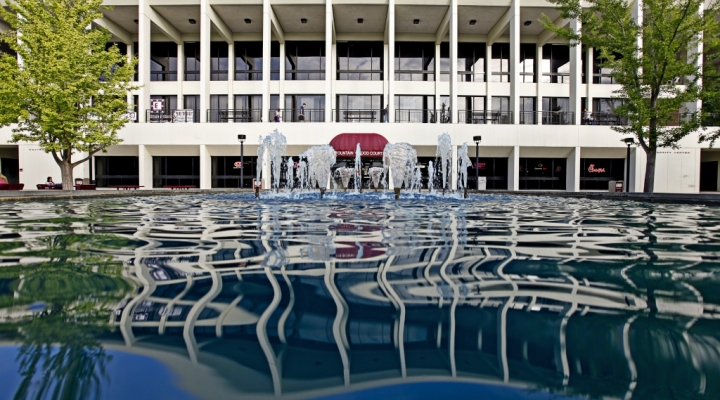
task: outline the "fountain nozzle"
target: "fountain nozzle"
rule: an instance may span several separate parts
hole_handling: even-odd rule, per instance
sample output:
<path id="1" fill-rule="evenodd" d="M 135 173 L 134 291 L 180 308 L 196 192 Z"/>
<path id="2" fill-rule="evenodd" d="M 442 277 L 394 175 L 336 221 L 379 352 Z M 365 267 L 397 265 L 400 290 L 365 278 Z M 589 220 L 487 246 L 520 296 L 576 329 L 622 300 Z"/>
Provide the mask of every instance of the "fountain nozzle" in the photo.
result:
<path id="1" fill-rule="evenodd" d="M 257 186 L 255 189 L 255 198 L 259 198 L 259 190 L 260 190 Z"/>
<path id="2" fill-rule="evenodd" d="M 318 189 L 320 190 L 320 195 L 321 199 L 325 197 L 324 196 L 326 190 L 327 189 L 323 188 Z"/>
<path id="3" fill-rule="evenodd" d="M 464 198 L 468 198 L 468 189 L 467 186 L 464 190 Z"/>
<path id="4" fill-rule="evenodd" d="M 400 196 L 400 194 L 401 188 L 394 188 L 395 196 L 395 200 L 398 200 Z"/>

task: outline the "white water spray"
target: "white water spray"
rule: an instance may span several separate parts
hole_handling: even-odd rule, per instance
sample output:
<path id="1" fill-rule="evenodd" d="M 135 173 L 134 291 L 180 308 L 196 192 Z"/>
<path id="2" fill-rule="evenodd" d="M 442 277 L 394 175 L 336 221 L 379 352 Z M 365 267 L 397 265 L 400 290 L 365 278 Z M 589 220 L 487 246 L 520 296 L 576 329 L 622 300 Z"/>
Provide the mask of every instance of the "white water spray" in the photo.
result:
<path id="1" fill-rule="evenodd" d="M 341 168 L 336 169 L 335 174 L 335 175 L 340 177 L 342 184 L 342 185 L 344 189 L 348 189 L 350 178 L 354 177 L 357 169 L 353 168 L 343 167 Z"/>
<path id="2" fill-rule="evenodd" d="M 452 175 L 452 142 L 451 137 L 446 133 L 444 133 L 438 137 L 438 143 L 436 151 L 436 158 L 439 158 L 441 163 L 438 170 L 440 171 L 442 178 L 442 190 L 450 189 L 449 184 L 450 178 Z"/>
<path id="3" fill-rule="evenodd" d="M 417 161 L 417 152 L 409 143 L 398 143 L 394 144 L 388 143 L 385 147 L 383 153 L 383 162 L 385 169 L 389 168 L 394 187 L 396 189 L 400 189 L 404 182 L 407 190 L 410 190 L 413 177 Z"/>
<path id="4" fill-rule="evenodd" d="M 361 189 L 362 175 L 362 168 L 361 151 L 361 147 L 359 142 L 356 147 L 355 158 L 355 191 L 357 192 Z"/>
<path id="5" fill-rule="evenodd" d="M 372 167 L 367 171 L 370 177 L 374 188 L 378 189 L 380 183 L 382 183 L 382 186 L 385 187 L 385 168 L 381 167 Z"/>
<path id="6" fill-rule="evenodd" d="M 291 192 L 294 186 L 294 162 L 292 157 L 288 157 L 286 161 L 286 169 L 285 174 L 286 186 L 286 190 Z"/>
<path id="7" fill-rule="evenodd" d="M 271 183 L 271 187 L 275 189 L 279 187 L 282 159 L 287 147 L 287 141 L 284 135 L 276 129 L 270 134 L 264 137 L 260 136 L 259 141 L 260 145 L 257 152 L 258 156 L 258 164 L 256 180 L 259 182 L 261 177 L 261 173 L 266 151 L 267 150 L 269 158 L 272 179 Z"/>
<path id="8" fill-rule="evenodd" d="M 303 158 L 307 159 L 308 171 L 309 188 L 314 189 L 318 185 L 321 190 L 326 189 L 331 175 L 330 169 L 336 162 L 337 153 L 330 145 L 322 145 L 320 146 L 315 146 L 310 148 L 300 155 Z"/>
<path id="9" fill-rule="evenodd" d="M 428 186 L 430 193 L 434 193 L 435 191 L 434 183 L 435 175 L 434 165 L 432 161 L 429 161 L 428 166 L 428 178 L 429 178 L 428 182 Z"/>
<path id="10" fill-rule="evenodd" d="M 467 186 L 467 171 L 472 165 L 471 161 L 468 155 L 468 146 L 466 142 L 458 149 L 458 190 L 464 190 Z"/>

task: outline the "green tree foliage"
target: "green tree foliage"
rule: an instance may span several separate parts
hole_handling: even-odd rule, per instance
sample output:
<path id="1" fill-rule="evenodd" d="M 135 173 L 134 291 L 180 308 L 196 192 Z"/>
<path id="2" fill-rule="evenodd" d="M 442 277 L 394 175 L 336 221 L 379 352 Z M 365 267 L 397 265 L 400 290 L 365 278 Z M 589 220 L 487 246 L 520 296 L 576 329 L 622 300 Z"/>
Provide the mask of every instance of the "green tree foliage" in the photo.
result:
<path id="1" fill-rule="evenodd" d="M 635 2 L 630 0 L 550 0 L 561 13 L 562 18 L 577 19 L 582 23 L 578 33 L 568 27 L 556 27 L 546 15 L 541 22 L 545 27 L 575 45 L 579 43 L 594 48 L 602 59 L 602 67 L 612 69 L 612 76 L 620 88 L 612 97 L 626 100 L 615 111 L 619 117 L 629 122 L 627 126 L 613 126 L 614 130 L 634 137 L 647 156 L 644 191 L 653 193 L 656 156 L 659 148 L 668 147 L 677 148 L 680 140 L 692 133 L 702 129 L 703 113 L 683 113 L 685 104 L 717 97 L 718 85 L 702 85 L 702 77 L 717 67 L 706 63 L 704 69 L 699 61 L 706 55 L 716 53 L 720 43 L 720 21 L 716 18 L 720 10 L 718 0 L 712 0 L 706 5 L 703 0 L 643 0 L 639 8 L 640 16 L 634 15 Z M 700 134 L 700 140 L 712 140 L 713 134 Z"/>
<path id="2" fill-rule="evenodd" d="M 101 17 L 101 0 L 7 0 L 7 9 L 0 7 L 0 15 L 13 28 L 0 37 L 21 59 L 5 54 L 0 57 L 0 125 L 17 124 L 13 131 L 12 142 L 37 142 L 42 149 L 51 154 L 61 169 L 63 189 L 72 189 L 72 169 L 94 154 L 122 141 L 116 133 L 127 121 L 124 115 L 129 110 L 126 101 L 127 91 L 136 88 L 131 85 L 136 59 L 130 61 L 114 46 L 106 51 L 106 46 L 111 36 L 105 29 L 92 27 L 93 21 Z M 73 160 L 74 155 L 80 159 Z"/>

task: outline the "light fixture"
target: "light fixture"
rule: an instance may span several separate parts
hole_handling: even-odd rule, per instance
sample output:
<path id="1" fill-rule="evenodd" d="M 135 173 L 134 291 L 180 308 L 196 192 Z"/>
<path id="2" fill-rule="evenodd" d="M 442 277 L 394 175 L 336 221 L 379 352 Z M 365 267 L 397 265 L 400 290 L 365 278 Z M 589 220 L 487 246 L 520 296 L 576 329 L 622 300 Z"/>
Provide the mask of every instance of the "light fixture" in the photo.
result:
<path id="1" fill-rule="evenodd" d="M 251 23 L 251 19 L 247 18 L 245 19 L 244 20 L 244 21 L 246 24 L 250 24 Z"/>
<path id="2" fill-rule="evenodd" d="M 362 24 L 364 22 L 363 18 L 358 18 L 357 21 L 358 24 Z"/>
<path id="3" fill-rule="evenodd" d="M 134 19 L 133 22 L 136 24 L 138 24 L 138 19 Z"/>
<path id="4" fill-rule="evenodd" d="M 301 18 L 301 20 L 300 20 L 302 24 L 306 24 L 307 23 L 307 19 L 305 18 Z"/>
<path id="5" fill-rule="evenodd" d="M 187 21 L 191 24 L 196 24 L 196 20 L 194 19 L 190 19 Z"/>
<path id="6" fill-rule="evenodd" d="M 414 22 L 412 23 L 416 25 L 420 23 L 420 20 L 418 19 L 414 19 L 413 21 Z"/>
<path id="7" fill-rule="evenodd" d="M 474 25 L 476 24 L 476 20 L 472 19 L 474 20 L 470 20 L 469 23 L 470 25 Z"/>
<path id="8" fill-rule="evenodd" d="M 532 21 L 525 21 L 524 24 L 524 26 L 530 26 L 532 23 Z"/>
<path id="9" fill-rule="evenodd" d="M 237 135 L 238 141 L 242 142 L 242 141 L 246 140 L 246 135 L 243 134 L 239 134 Z"/>
<path id="10" fill-rule="evenodd" d="M 626 143 L 629 146 L 633 144 L 634 144 L 634 138 L 630 137 L 631 138 L 625 138 L 621 140 Z"/>
<path id="11" fill-rule="evenodd" d="M 481 136 L 474 136 L 473 139 L 474 142 L 479 143 L 481 140 Z"/>

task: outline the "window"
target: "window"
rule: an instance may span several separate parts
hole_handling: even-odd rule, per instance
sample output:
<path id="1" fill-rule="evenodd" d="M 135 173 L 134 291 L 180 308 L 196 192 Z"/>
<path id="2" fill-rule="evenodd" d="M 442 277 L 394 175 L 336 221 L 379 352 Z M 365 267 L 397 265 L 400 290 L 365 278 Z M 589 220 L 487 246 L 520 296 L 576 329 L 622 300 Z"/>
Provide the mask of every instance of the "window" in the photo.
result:
<path id="1" fill-rule="evenodd" d="M 528 158 L 520 158 L 519 167 L 520 190 L 566 190 L 566 167 L 567 159 L 563 158 L 548 159 Z"/>
<path id="2" fill-rule="evenodd" d="M 619 159 L 598 159 L 582 158 L 580 161 L 581 166 L 580 175 L 580 190 L 600 190 L 607 191 L 610 180 L 624 181 L 625 160 L 621 158 Z"/>
<path id="3" fill-rule="evenodd" d="M 263 67 L 262 54 L 262 42 L 235 42 L 235 80 L 239 81 L 258 80 L 258 81 L 263 79 L 262 71 Z M 271 65 L 272 72 L 279 76 L 279 42 L 272 42 L 271 45 Z"/>
<path id="4" fill-rule="evenodd" d="M 151 95 L 150 98 L 151 100 L 158 99 L 164 100 L 164 110 L 161 112 L 151 112 L 148 109 L 148 115 L 147 122 L 164 122 L 168 120 L 169 116 L 172 116 L 174 111 L 178 109 L 177 96 L 175 95 Z"/>
<path id="5" fill-rule="evenodd" d="M 200 81 L 200 70 L 201 66 L 200 57 L 200 43 L 196 42 L 185 42 L 184 45 L 185 67 L 185 81 Z"/>
<path id="6" fill-rule="evenodd" d="M 458 82 L 485 82 L 485 67 L 486 47 L 485 43 L 458 43 L 457 67 L 458 69 Z"/>
<path id="7" fill-rule="evenodd" d="M 177 81 L 177 45 L 173 42 L 152 42 L 150 48 L 151 52 L 150 69 L 150 75 L 151 81 Z"/>
<path id="8" fill-rule="evenodd" d="M 153 187 L 188 185 L 200 186 L 200 156 L 155 156 L 153 159 Z"/>
<path id="9" fill-rule="evenodd" d="M 593 53 L 593 84 L 614 84 L 616 83 L 612 75 L 612 69 L 601 67 L 604 60 L 600 55 L 600 52 L 597 48 Z M 613 55 L 616 59 L 623 58 L 619 53 L 613 53 Z"/>
<path id="10" fill-rule="evenodd" d="M 193 115 L 193 120 L 196 124 L 199 122 L 200 102 L 200 95 L 184 95 L 184 110 L 194 110 Z"/>
<path id="11" fill-rule="evenodd" d="M 210 81 L 228 81 L 228 56 L 229 48 L 227 42 L 211 42 L 210 51 L 211 62 Z"/>
<path id="12" fill-rule="evenodd" d="M 426 123 L 431 122 L 435 122 L 436 111 L 434 105 L 435 96 L 420 96 L 396 95 L 394 100 L 395 114 L 395 122 L 421 122 Z"/>
<path id="13" fill-rule="evenodd" d="M 519 107 L 520 105 L 520 124 L 537 124 L 536 105 L 536 97 L 521 97 Z"/>
<path id="14" fill-rule="evenodd" d="M 138 156 L 94 156 L 95 176 L 97 187 L 103 187 L 121 185 L 138 185 L 139 179 Z"/>
<path id="15" fill-rule="evenodd" d="M 535 83 L 535 68 L 536 46 L 535 44 L 524 44 L 524 43 L 520 45 L 520 59 L 519 68 L 520 82 L 529 83 Z"/>
<path id="16" fill-rule="evenodd" d="M 139 56 L 139 46 L 138 42 L 134 42 L 133 46 L 134 56 L 137 60 Z M 134 73 L 133 81 L 137 82 L 139 80 L 138 75 L 139 62 L 135 64 L 135 75 Z"/>
<path id="17" fill-rule="evenodd" d="M 557 124 L 566 125 L 574 123 L 574 113 L 570 111 L 570 99 L 566 97 L 542 97 L 542 124 Z"/>
<path id="18" fill-rule="evenodd" d="M 234 112 L 236 116 L 235 122 L 261 122 L 262 118 L 262 95 L 235 95 L 234 100 Z"/>
<path id="19" fill-rule="evenodd" d="M 448 82 L 450 74 L 450 66 L 449 43 L 447 42 L 442 42 L 440 45 L 440 55 L 439 53 L 440 61 L 440 69 L 439 80 L 443 82 Z"/>
<path id="20" fill-rule="evenodd" d="M 282 121 L 287 122 L 299 122 L 300 109 L 303 104 L 305 104 L 304 114 L 305 118 L 305 122 L 325 122 L 324 114 L 325 110 L 325 95 L 285 95 L 285 108 L 282 115 Z"/>
<path id="21" fill-rule="evenodd" d="M 286 54 L 286 80 L 325 80 L 325 41 L 309 41 L 307 42 L 286 42 L 285 46 Z"/>
<path id="22" fill-rule="evenodd" d="M 381 122 L 381 111 L 384 107 L 382 95 L 337 95 L 337 103 L 338 109 L 336 110 L 335 121 L 340 122 Z"/>
<path id="23" fill-rule="evenodd" d="M 492 111 L 497 111 L 506 112 L 510 110 L 509 105 L 509 97 L 497 96 L 493 96 L 492 98 L 491 96 L 492 102 Z"/>
<path id="24" fill-rule="evenodd" d="M 10 48 L 8 44 L 4 42 L 0 42 L 0 54 L 8 54 L 14 57 L 16 57 L 16 52 Z M 109 43 L 111 45 L 115 43 Z"/>
<path id="25" fill-rule="evenodd" d="M 508 170 L 508 158 L 490 158 L 480 157 L 477 164 L 478 172 L 478 177 L 486 177 L 486 189 L 491 190 L 507 190 Z M 468 187 L 472 188 L 476 188 L 477 184 L 475 181 L 475 172 L 472 166 L 468 171 Z M 471 159 L 474 167 L 475 166 L 475 158 L 471 156 Z"/>
<path id="26" fill-rule="evenodd" d="M 422 42 L 397 42 L 395 46 L 395 81 L 434 81 L 434 70 L 435 44 Z"/>
<path id="27" fill-rule="evenodd" d="M 543 57 L 541 65 L 542 71 L 542 83 L 570 83 L 570 49 L 568 45 L 554 44 L 545 44 L 542 49 L 542 55 Z"/>
<path id="28" fill-rule="evenodd" d="M 622 99 L 602 98 L 593 98 L 593 105 L 591 110 L 594 124 L 599 125 L 625 125 L 624 120 L 618 116 L 615 110 L 617 107 L 622 106 L 624 102 Z"/>
<path id="29" fill-rule="evenodd" d="M 383 60 L 384 46 L 383 42 L 337 42 L 338 65 L 337 80 L 368 80 L 379 81 L 383 80 Z"/>
<path id="30" fill-rule="evenodd" d="M 492 50 L 490 67 L 491 73 L 491 82 L 509 82 L 510 76 L 509 64 L 510 58 L 510 43 L 494 43 L 492 46 Z"/>
<path id="31" fill-rule="evenodd" d="M 228 109 L 228 95 L 210 95 L 210 103 L 208 113 L 208 122 L 221 122 L 220 119 L 226 115 L 225 113 Z M 222 118 L 224 120 L 222 122 L 226 122 L 229 118 Z"/>
<path id="32" fill-rule="evenodd" d="M 235 163 L 240 161 L 240 154 L 234 156 L 229 156 L 211 157 L 211 188 L 236 188 L 240 187 L 240 174 L 241 170 Z M 251 156 L 244 154 L 243 159 L 243 177 L 244 183 L 243 187 L 250 187 L 252 179 L 256 176 L 257 157 Z"/>
<path id="33" fill-rule="evenodd" d="M 486 115 L 485 110 L 485 96 L 458 96 L 458 123 L 479 123 L 484 124 Z"/>

